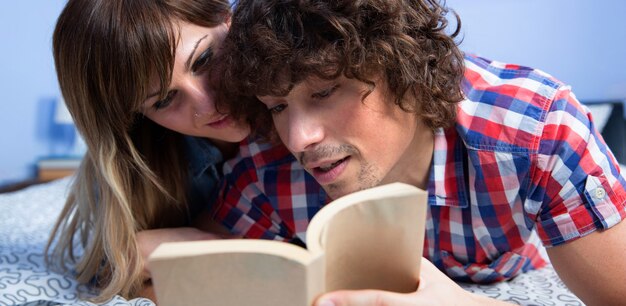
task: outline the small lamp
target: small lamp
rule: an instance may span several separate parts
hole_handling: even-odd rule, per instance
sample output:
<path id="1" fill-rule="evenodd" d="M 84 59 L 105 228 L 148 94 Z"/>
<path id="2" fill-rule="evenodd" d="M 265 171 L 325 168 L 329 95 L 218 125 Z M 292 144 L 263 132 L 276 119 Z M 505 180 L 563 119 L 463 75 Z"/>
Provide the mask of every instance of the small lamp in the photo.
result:
<path id="1" fill-rule="evenodd" d="M 64 157 L 79 158 L 83 156 L 86 150 L 84 142 L 77 132 L 71 115 L 63 99 L 57 99 L 55 104 L 51 130 L 52 142 L 51 151 L 51 155 L 59 157 Z"/>

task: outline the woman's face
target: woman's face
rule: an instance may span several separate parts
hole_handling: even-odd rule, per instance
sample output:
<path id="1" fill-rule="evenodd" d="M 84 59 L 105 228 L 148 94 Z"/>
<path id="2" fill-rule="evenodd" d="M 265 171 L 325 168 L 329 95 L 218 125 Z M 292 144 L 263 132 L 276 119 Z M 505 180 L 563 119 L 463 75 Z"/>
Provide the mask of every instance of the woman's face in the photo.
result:
<path id="1" fill-rule="evenodd" d="M 159 99 L 158 95 L 160 89 L 157 81 L 150 87 L 150 93 L 143 105 L 143 112 L 145 116 L 162 126 L 186 135 L 205 137 L 218 141 L 239 142 L 249 134 L 249 128 L 247 124 L 235 121 L 229 115 L 220 113 L 216 110 L 215 101 L 215 94 L 212 84 L 216 81 L 209 79 L 209 71 L 214 63 L 213 59 L 228 31 L 228 25 L 224 23 L 212 28 L 203 27 L 189 23 L 179 22 L 180 32 L 176 51 L 171 83 L 169 84 L 167 97 Z"/>

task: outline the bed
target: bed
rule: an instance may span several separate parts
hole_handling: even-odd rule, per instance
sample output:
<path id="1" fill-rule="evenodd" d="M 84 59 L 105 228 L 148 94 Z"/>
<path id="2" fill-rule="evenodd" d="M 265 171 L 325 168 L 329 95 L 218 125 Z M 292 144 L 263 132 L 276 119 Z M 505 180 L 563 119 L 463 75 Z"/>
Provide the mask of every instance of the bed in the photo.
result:
<path id="1" fill-rule="evenodd" d="M 50 271 L 45 267 L 42 254 L 50 229 L 64 202 L 71 179 L 65 178 L 10 193 L 0 194 L 0 306 L 11 305 L 96 305 L 80 298 L 78 292 L 88 292 L 88 288 L 81 286 L 69 275 L 61 275 Z M 510 281 L 491 285 L 460 284 L 463 288 L 469 291 L 522 305 L 584 305 L 564 285 L 550 266 L 543 269 L 524 274 Z M 155 304 L 147 299 L 138 299 L 128 300 L 118 296 L 101 305 L 133 305 L 150 306 Z"/>

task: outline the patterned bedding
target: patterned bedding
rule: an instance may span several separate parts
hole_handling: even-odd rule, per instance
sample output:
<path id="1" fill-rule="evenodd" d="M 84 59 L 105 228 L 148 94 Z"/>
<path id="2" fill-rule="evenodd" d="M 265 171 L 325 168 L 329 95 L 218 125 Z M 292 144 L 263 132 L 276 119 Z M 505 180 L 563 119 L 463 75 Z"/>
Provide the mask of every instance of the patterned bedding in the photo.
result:
<path id="1" fill-rule="evenodd" d="M 63 179 L 44 184 L 33 186 L 20 191 L 0 195 L 0 305 L 96 305 L 84 299 L 78 292 L 88 292 L 87 288 L 78 285 L 71 275 L 62 275 L 48 270 L 43 263 L 43 251 L 50 228 L 64 203 L 70 179 Z M 564 285 L 550 266 L 543 269 L 524 274 L 510 281 L 491 285 L 461 284 L 463 288 L 469 291 L 522 305 L 583 305 Z M 129 301 L 117 296 L 103 305 L 130 305 L 153 306 L 153 302 L 146 299 L 134 299 Z"/>

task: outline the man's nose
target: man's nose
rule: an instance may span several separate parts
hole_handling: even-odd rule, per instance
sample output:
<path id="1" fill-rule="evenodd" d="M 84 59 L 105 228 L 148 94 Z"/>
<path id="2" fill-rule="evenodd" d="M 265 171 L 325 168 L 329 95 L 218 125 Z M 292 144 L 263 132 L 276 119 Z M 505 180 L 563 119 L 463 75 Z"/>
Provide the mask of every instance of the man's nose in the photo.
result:
<path id="1" fill-rule="evenodd" d="M 308 113 L 302 110 L 296 110 L 289 118 L 288 130 L 286 135 L 288 139 L 283 140 L 290 151 L 295 152 L 303 152 L 311 149 L 321 142 L 325 136 L 323 122 L 322 118 L 318 118 L 315 114 Z"/>

